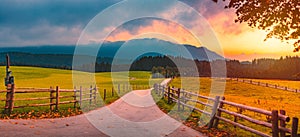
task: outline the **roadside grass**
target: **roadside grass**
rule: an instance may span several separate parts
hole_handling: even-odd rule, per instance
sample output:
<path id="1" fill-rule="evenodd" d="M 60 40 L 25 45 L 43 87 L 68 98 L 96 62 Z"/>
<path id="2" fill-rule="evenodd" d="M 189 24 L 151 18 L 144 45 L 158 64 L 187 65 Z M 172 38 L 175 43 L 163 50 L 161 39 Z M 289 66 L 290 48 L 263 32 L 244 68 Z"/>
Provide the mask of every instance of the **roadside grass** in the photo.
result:
<path id="1" fill-rule="evenodd" d="M 179 121 L 186 125 L 187 126 L 192 128 L 211 137 L 222 136 L 235 136 L 235 133 L 231 133 L 226 131 L 223 129 L 215 130 L 217 129 L 212 129 L 208 130 L 207 127 L 199 126 L 199 121 L 201 121 L 201 118 L 202 114 L 196 111 L 191 111 L 186 108 L 184 110 L 178 111 L 177 106 L 177 105 L 175 102 L 168 104 L 167 99 L 163 99 L 162 97 L 155 93 L 154 89 L 151 93 L 153 98 L 157 105 L 162 111 L 178 121 Z"/>
<path id="2" fill-rule="evenodd" d="M 285 110 L 288 116 L 292 118 L 292 117 L 296 117 L 300 118 L 300 94 L 282 90 L 265 87 L 248 84 L 235 81 L 227 80 L 225 84 L 226 84 L 224 93 L 224 97 L 229 101 L 250 106 L 259 108 L 271 111 L 272 110 Z M 217 92 L 212 90 L 219 90 L 219 88 L 212 87 L 212 82 L 222 82 L 221 80 L 208 78 L 200 78 L 200 91 L 196 92 L 198 85 L 192 85 L 187 87 L 183 87 L 188 91 L 197 93 L 207 96 L 212 92 Z M 256 136 L 251 133 L 235 127 L 221 121 L 218 128 L 222 131 L 226 131 L 230 132 L 235 133 L 239 136 Z M 238 119 L 238 123 L 239 122 L 253 128 L 266 133 L 270 133 L 272 131 L 268 128 L 264 127 L 253 124 L 245 120 Z M 170 84 L 170 86 L 181 87 L 181 79 L 191 83 L 195 82 L 198 78 L 175 78 Z M 255 118 L 260 120 L 267 121 L 266 116 L 252 112 L 244 110 L 242 110 L 242 114 Z M 241 111 L 234 107 L 230 107 L 225 105 L 224 107 L 232 111 L 238 112 Z M 235 118 L 230 116 L 223 113 L 222 116 L 232 120 Z M 288 122 L 286 127 L 290 128 L 292 122 Z M 163 109 L 165 105 L 161 105 Z M 279 85 L 283 85 L 283 83 Z"/>
<path id="3" fill-rule="evenodd" d="M 82 114 L 81 110 L 86 111 L 100 107 L 113 102 L 118 99 L 125 94 L 134 89 L 147 89 L 152 87 L 151 83 L 160 82 L 162 79 L 151 79 L 151 73 L 143 71 L 133 71 L 129 72 L 114 72 L 114 84 L 112 81 L 111 74 L 110 72 L 96 73 L 95 74 L 83 72 L 78 72 L 84 74 L 84 76 L 89 75 L 94 77 L 98 88 L 98 93 L 96 98 L 97 102 L 93 102 L 91 106 L 88 101 L 83 102 L 82 107 L 84 109 L 79 109 L 78 103 L 74 109 L 74 103 L 70 104 L 65 104 L 59 105 L 59 111 L 56 117 L 61 117 L 77 114 Z M 61 89 L 74 89 L 73 85 L 72 72 L 71 70 L 66 70 L 46 68 L 12 66 L 10 69 L 12 70 L 12 74 L 15 78 L 15 82 L 16 88 L 48 88 L 57 86 Z M 38 115 L 50 115 L 50 111 L 49 106 L 43 106 L 41 107 L 37 107 L 15 108 L 12 115 L 21 115 L 19 118 L 35 117 L 34 113 L 41 113 Z M 15 99 L 27 98 L 50 97 L 50 93 L 46 92 L 40 93 L 15 93 Z M 17 101 L 13 104 L 16 106 L 30 104 L 38 104 L 49 103 L 49 99 L 44 100 Z M 0 81 L 0 90 L 5 90 L 4 82 L 5 72 L 5 66 L 0 66 Z M 74 93 L 66 92 L 61 92 L 59 96 L 69 96 L 74 95 Z M 5 101 L 0 101 L 0 111 L 4 110 Z M 0 99 L 5 99 L 6 93 L 0 93 Z M 61 98 L 60 101 L 64 101 L 73 100 L 73 98 Z M 104 89 L 106 89 L 106 98 L 103 102 L 104 94 Z M 115 83 L 120 84 L 120 92 L 118 92 L 118 87 Z M 84 90 L 83 93 L 89 93 L 89 90 Z M 112 95 L 112 90 L 114 90 L 114 95 Z M 127 86 L 127 80 L 130 83 Z M 77 86 L 76 89 L 80 89 Z M 63 115 L 60 113 L 63 112 Z M 28 115 L 30 112 L 30 116 Z"/>

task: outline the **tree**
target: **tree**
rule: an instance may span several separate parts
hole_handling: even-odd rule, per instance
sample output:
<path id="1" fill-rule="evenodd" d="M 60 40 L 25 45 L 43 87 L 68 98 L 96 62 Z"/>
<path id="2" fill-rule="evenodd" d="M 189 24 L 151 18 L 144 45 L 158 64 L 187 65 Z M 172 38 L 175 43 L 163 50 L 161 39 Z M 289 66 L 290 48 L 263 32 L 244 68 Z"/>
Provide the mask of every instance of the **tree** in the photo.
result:
<path id="1" fill-rule="evenodd" d="M 264 30 L 266 30 L 268 33 L 265 40 L 273 37 L 281 40 L 282 41 L 286 41 L 287 43 L 292 42 L 295 48 L 294 52 L 298 52 L 300 49 L 300 37 L 299 39 L 300 33 L 300 0 L 228 0 L 229 4 L 224 8 L 232 8 L 236 9 L 237 18 L 235 22 L 243 23 L 242 22 L 248 23 L 249 26 Z M 213 0 L 214 2 L 218 2 L 218 0 Z M 222 0 L 225 1 L 227 0 Z"/>

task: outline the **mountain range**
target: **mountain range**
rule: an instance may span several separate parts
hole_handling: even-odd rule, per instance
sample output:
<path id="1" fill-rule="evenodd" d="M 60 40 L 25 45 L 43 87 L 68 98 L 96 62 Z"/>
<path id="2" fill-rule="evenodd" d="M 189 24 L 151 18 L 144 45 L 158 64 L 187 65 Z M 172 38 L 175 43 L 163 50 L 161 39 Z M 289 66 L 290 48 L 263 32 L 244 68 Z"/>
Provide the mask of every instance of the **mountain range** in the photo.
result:
<path id="1" fill-rule="evenodd" d="M 121 59 L 124 64 L 128 63 L 133 60 L 129 56 L 134 53 L 144 53 L 136 58 L 134 55 L 134 59 L 136 60 L 144 56 L 161 56 L 165 55 L 168 56 L 179 57 L 198 60 L 203 61 L 224 60 L 224 58 L 218 54 L 204 47 L 196 47 L 191 45 L 187 45 L 177 44 L 167 41 L 151 38 L 153 39 L 136 39 L 128 41 L 104 42 L 100 49 L 98 50 L 99 46 L 97 44 L 83 45 L 79 46 L 79 49 L 90 51 L 98 51 L 97 55 L 89 55 L 89 52 L 81 52 L 77 54 L 83 58 L 94 58 L 97 56 L 97 63 L 111 63 L 114 58 Z M 41 46 L 35 46 L 13 47 L 0 47 L 0 64 L 5 64 L 5 55 L 9 54 L 11 58 L 12 65 L 26 65 L 35 66 L 52 67 L 63 66 L 67 68 L 71 67 L 74 53 L 76 46 L 74 45 L 45 45 Z M 122 51 L 121 54 L 115 55 L 120 51 Z M 182 52 L 187 51 L 189 52 Z"/>

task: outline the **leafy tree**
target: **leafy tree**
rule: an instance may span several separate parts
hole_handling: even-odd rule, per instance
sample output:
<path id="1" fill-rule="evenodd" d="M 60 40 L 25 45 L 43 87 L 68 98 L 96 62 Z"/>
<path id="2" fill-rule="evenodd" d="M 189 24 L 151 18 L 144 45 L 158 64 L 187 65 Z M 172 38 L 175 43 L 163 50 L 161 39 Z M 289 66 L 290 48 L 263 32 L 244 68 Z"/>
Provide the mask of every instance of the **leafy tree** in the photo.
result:
<path id="1" fill-rule="evenodd" d="M 226 0 L 230 3 L 224 8 L 232 8 L 236 9 L 236 13 L 237 17 L 235 21 L 241 23 L 243 22 L 248 23 L 249 26 L 264 30 L 266 30 L 268 33 L 265 40 L 273 37 L 281 40 L 282 41 L 286 41 L 287 43 L 292 42 L 295 48 L 294 52 L 298 52 L 300 49 L 300 38 L 299 40 L 300 32 L 300 1 L 298 0 Z M 218 0 L 213 0 L 214 2 L 218 2 Z"/>

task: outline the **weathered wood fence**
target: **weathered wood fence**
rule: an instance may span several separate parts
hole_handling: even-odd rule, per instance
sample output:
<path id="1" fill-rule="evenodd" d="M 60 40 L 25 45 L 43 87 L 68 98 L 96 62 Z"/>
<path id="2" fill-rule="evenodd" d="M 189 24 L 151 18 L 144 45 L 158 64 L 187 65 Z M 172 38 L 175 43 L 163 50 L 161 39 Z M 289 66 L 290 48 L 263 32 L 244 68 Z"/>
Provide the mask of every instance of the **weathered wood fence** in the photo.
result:
<path id="1" fill-rule="evenodd" d="M 49 89 L 43 88 L 38 88 L 40 89 L 34 88 L 15 88 L 14 84 L 12 85 L 8 85 L 6 91 L 0 91 L 0 93 L 2 93 L 6 92 L 6 98 L 4 99 L 0 99 L 0 101 L 5 101 L 6 103 L 5 104 L 4 111 L 6 114 L 10 114 L 14 108 L 36 107 L 45 106 L 49 106 L 49 107 L 51 111 L 55 110 L 59 110 L 59 105 L 64 104 L 74 104 L 74 107 L 76 107 L 76 104 L 79 103 L 81 107 L 81 105 L 83 101 L 89 101 L 91 105 L 92 101 L 96 101 L 97 89 L 95 85 L 95 87 L 89 86 L 91 87 L 87 89 L 83 89 L 81 86 L 79 89 L 61 89 L 57 86 L 54 90 L 51 86 Z M 15 98 L 15 94 L 28 94 L 31 93 L 49 93 L 49 96 L 30 98 Z M 34 101 L 32 100 L 38 101 L 38 100 L 42 101 L 49 100 L 49 103 L 35 104 L 27 104 L 16 106 L 14 105 L 16 101 Z M 59 93 L 70 93 L 70 95 L 67 95 L 63 96 Z M 61 101 L 61 99 L 65 99 L 65 101 Z M 89 91 L 89 93 L 86 92 Z"/>
<path id="2" fill-rule="evenodd" d="M 253 107 L 235 103 L 234 102 L 226 101 L 224 97 L 217 96 L 213 98 L 211 97 L 201 95 L 178 88 L 167 86 L 162 86 L 158 84 L 155 84 L 154 87 L 155 92 L 160 96 L 162 96 L 170 103 L 176 102 L 178 111 L 182 111 L 186 108 L 199 112 L 206 115 L 210 117 L 210 121 L 207 126 L 212 129 L 212 127 L 217 128 L 220 120 L 245 130 L 264 137 L 285 137 L 287 133 L 294 137 L 298 137 L 297 133 L 298 131 L 298 118 L 293 117 L 292 122 L 292 128 L 290 129 L 286 127 L 286 123 L 290 121 L 290 117 L 286 116 L 284 110 L 280 110 L 278 114 L 278 110 L 269 111 Z M 267 121 L 259 120 L 241 113 L 235 112 L 225 108 L 224 105 L 235 107 L 241 109 L 250 111 L 270 117 L 271 123 Z M 266 127 L 272 129 L 272 135 L 257 130 L 242 124 L 237 121 L 237 118 L 241 118 L 254 124 Z M 206 109 L 201 109 L 194 107 L 198 105 L 210 108 L 211 111 L 207 111 Z M 226 114 L 234 117 L 234 120 L 230 120 L 223 115 Z M 191 102 L 197 105 L 190 105 Z M 198 99 L 192 99 L 193 96 Z M 206 102 L 201 100 L 199 99 L 206 100 Z"/>
<path id="3" fill-rule="evenodd" d="M 111 89 L 112 90 L 108 89 L 104 89 L 103 91 L 103 95 L 102 95 L 104 102 L 107 98 L 109 93 L 110 92 L 111 96 L 109 97 L 114 97 L 116 94 L 116 92 L 119 96 L 121 93 L 121 92 L 125 93 L 132 90 L 145 89 L 149 88 L 149 86 L 142 85 L 130 84 L 132 85 L 126 84 L 117 84 L 116 86 L 116 90 L 113 86 Z"/>
<path id="4" fill-rule="evenodd" d="M 260 86 L 268 87 L 282 90 L 289 91 L 293 92 L 300 93 L 300 89 L 290 88 L 287 86 L 283 86 L 276 84 L 272 84 L 258 81 L 246 79 L 234 78 L 229 78 L 230 80 L 235 81 L 246 83 Z"/>
<path id="5" fill-rule="evenodd" d="M 5 101 L 4 113 L 9 114 L 13 111 L 14 108 L 38 107 L 43 106 L 49 106 L 49 107 L 51 111 L 58 110 L 59 110 L 59 106 L 62 104 L 74 104 L 74 109 L 78 104 L 80 108 L 81 107 L 82 107 L 84 101 L 87 105 L 96 104 L 97 100 L 97 94 L 101 92 L 97 91 L 100 89 L 95 86 L 92 86 L 92 85 L 88 88 L 83 88 L 82 86 L 78 87 L 74 87 L 74 89 L 60 89 L 58 86 L 54 88 L 50 87 L 51 88 L 15 88 L 15 84 L 10 84 L 7 86 L 7 90 L 0 90 L 0 93 L 6 93 L 6 98 L 1 98 L 0 96 L 0 101 Z M 110 89 L 103 89 L 103 95 L 101 95 L 104 101 L 109 97 L 113 97 L 118 94 L 122 92 L 127 92 L 131 90 L 134 90 L 146 88 L 148 87 L 141 85 L 117 84 L 117 89 L 112 88 Z M 49 93 L 48 96 L 28 98 L 16 98 L 15 95 L 18 94 L 28 94 L 30 93 Z M 34 104 L 22 103 L 22 105 L 15 106 L 16 102 L 19 104 L 18 101 L 46 101 L 49 100 L 49 102 L 47 103 Z M 66 95 L 61 95 L 61 93 L 70 93 Z"/>

